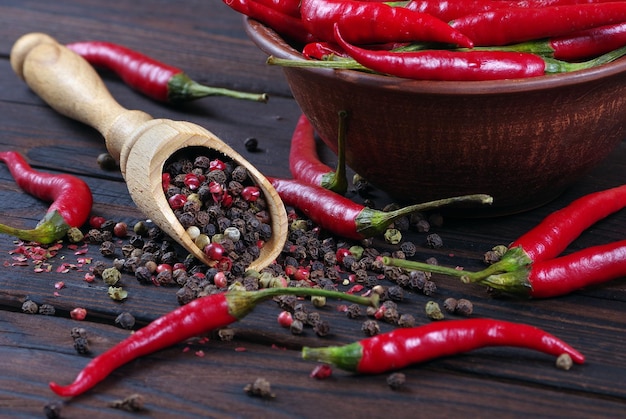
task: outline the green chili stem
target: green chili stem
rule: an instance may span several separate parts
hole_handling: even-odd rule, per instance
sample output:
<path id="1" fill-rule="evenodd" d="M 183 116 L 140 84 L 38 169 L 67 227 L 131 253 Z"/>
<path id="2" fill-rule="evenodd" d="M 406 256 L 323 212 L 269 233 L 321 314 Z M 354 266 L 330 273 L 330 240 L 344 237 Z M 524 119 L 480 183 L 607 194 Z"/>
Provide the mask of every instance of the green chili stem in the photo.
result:
<path id="1" fill-rule="evenodd" d="M 338 134 L 337 141 L 338 151 L 337 155 L 338 159 L 337 166 L 335 172 L 331 172 L 324 175 L 321 183 L 324 188 L 328 189 L 341 194 L 345 194 L 347 190 L 348 186 L 346 170 L 345 153 L 345 141 L 347 126 L 346 120 L 348 113 L 344 110 L 340 110 L 338 113 L 339 119 Z"/>
<path id="2" fill-rule="evenodd" d="M 415 270 L 440 274 L 461 278 L 464 283 L 479 283 L 501 289 L 496 286 L 492 286 L 491 281 L 496 285 L 501 281 L 509 282 L 506 278 L 497 278 L 498 275 L 527 271 L 532 262 L 520 246 L 508 250 L 499 261 L 480 271 L 474 272 L 420 262 L 388 257 L 386 255 L 382 260 L 385 265 L 398 267 L 409 270 Z M 513 278 L 510 280 L 519 282 L 519 279 Z"/>
<path id="3" fill-rule="evenodd" d="M 609 63 L 625 55 L 626 55 L 626 46 L 609 52 L 587 61 L 572 63 L 559 60 L 547 57 L 542 57 L 546 63 L 545 73 L 559 73 L 576 71 L 595 67 Z"/>
<path id="4" fill-rule="evenodd" d="M 377 307 L 379 299 L 379 294 L 373 293 L 368 297 L 364 297 L 352 294 L 318 288 L 296 287 L 275 287 L 273 288 L 264 288 L 257 291 L 240 291 L 232 290 L 228 291 L 229 311 L 234 317 L 241 318 L 247 314 L 259 303 L 277 296 L 287 295 L 308 296 L 318 296 L 336 299 L 367 306 Z"/>
<path id="5" fill-rule="evenodd" d="M 490 195 L 482 194 L 471 194 L 431 201 L 408 206 L 392 211 L 387 212 L 366 208 L 358 215 L 356 221 L 359 233 L 365 236 L 373 236 L 384 232 L 389 225 L 394 221 L 404 216 L 418 212 L 432 210 L 460 203 L 465 203 L 474 202 L 482 204 L 490 204 L 494 201 Z"/>
<path id="6" fill-rule="evenodd" d="M 168 99 L 172 102 L 178 102 L 198 99 L 209 96 L 224 96 L 237 99 L 255 101 L 264 103 L 268 101 L 268 95 L 264 93 L 261 94 L 244 92 L 223 88 L 208 86 L 198 83 L 190 78 L 185 73 L 179 73 L 172 77 L 168 84 L 168 90 L 170 95 Z"/>
<path id="7" fill-rule="evenodd" d="M 333 60 L 305 60 L 285 59 L 269 56 L 267 60 L 267 64 L 288 67 L 301 67 L 318 68 L 341 69 L 358 70 L 371 72 L 371 71 L 354 60 L 349 58 L 342 58 L 338 57 Z"/>
<path id="8" fill-rule="evenodd" d="M 333 346 L 314 348 L 306 346 L 302 348 L 302 357 L 304 360 L 308 360 L 330 364 L 334 365 L 341 369 L 356 372 L 359 364 L 363 356 L 363 346 L 358 342 L 353 342 L 353 343 L 341 346 Z"/>
<path id="9" fill-rule="evenodd" d="M 0 224 L 0 233 L 9 234 L 22 240 L 36 242 L 42 244 L 49 244 L 61 239 L 66 235 L 70 227 L 60 214 L 56 211 L 52 211 L 47 213 L 45 217 L 39 222 L 35 229 L 25 230 L 19 229 L 2 224 Z"/>

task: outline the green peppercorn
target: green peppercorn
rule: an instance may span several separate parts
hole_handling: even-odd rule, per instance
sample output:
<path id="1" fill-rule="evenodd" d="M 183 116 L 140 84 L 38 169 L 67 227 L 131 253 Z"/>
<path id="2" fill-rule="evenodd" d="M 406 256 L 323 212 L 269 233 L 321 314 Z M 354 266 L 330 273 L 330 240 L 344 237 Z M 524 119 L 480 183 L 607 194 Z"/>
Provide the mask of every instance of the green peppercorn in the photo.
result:
<path id="1" fill-rule="evenodd" d="M 102 276 L 104 283 L 111 286 L 117 284 L 118 282 L 121 278 L 121 273 L 117 268 L 113 267 L 105 269 L 102 273 Z"/>
<path id="2" fill-rule="evenodd" d="M 356 246 L 351 246 L 349 249 L 350 253 L 358 260 L 359 260 L 363 257 L 364 249 L 362 246 L 360 246 L 354 245 Z"/>
<path id="3" fill-rule="evenodd" d="M 326 304 L 326 297 L 320 296 L 312 296 L 311 299 L 311 303 L 316 307 L 321 308 L 319 307 L 324 307 Z"/>
<path id="4" fill-rule="evenodd" d="M 81 230 L 75 227 L 71 227 L 67 232 L 67 236 L 68 240 L 72 243 L 76 243 L 80 242 L 84 239 L 84 235 Z"/>
<path id="5" fill-rule="evenodd" d="M 140 236 L 144 236 L 148 234 L 149 229 L 147 225 L 144 221 L 138 221 L 133 227 L 133 229 L 134 233 Z"/>
<path id="6" fill-rule="evenodd" d="M 128 296 L 128 292 L 124 290 L 120 287 L 114 287 L 110 286 L 108 289 L 108 294 L 111 299 L 119 301 L 126 299 Z"/>
<path id="7" fill-rule="evenodd" d="M 425 307 L 425 311 L 428 317 L 433 320 L 442 320 L 444 317 L 444 315 L 440 308 L 439 304 L 436 302 L 431 300 L 427 302 Z"/>
<path id="8" fill-rule="evenodd" d="M 402 240 L 402 234 L 398 229 L 392 228 L 390 228 L 385 231 L 384 236 L 385 241 L 390 244 L 397 244 L 401 242 Z"/>

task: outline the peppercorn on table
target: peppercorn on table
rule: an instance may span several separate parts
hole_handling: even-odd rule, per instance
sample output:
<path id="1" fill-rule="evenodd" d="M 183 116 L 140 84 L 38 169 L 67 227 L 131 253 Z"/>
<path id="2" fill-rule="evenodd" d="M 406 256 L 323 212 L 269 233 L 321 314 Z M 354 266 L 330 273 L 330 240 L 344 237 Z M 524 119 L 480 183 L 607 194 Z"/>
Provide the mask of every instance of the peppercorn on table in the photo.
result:
<path id="1" fill-rule="evenodd" d="M 245 36 L 240 15 L 220 1 L 182 2 L 139 0 L 134 2 L 6 0 L 0 4 L 0 151 L 18 151 L 36 171 L 76 176 L 87 183 L 93 195 L 92 224 L 81 227 L 87 238 L 44 245 L 22 242 L 6 234 L 0 235 L 0 328 L 0 411 L 3 417 L 132 417 L 273 417 L 454 417 L 621 417 L 626 406 L 624 342 L 626 298 L 626 278 L 620 278 L 554 298 L 530 299 L 497 296 L 479 284 L 464 284 L 459 278 L 441 274 L 408 276 L 367 272 L 346 252 L 334 252 L 343 239 L 312 240 L 317 231 L 292 233 L 283 255 L 291 262 L 293 280 L 316 281 L 344 292 L 362 294 L 380 284 L 383 311 L 323 297 L 260 301 L 251 313 L 231 313 L 215 322 L 233 321 L 226 329 L 214 330 L 207 324 L 197 327 L 202 333 L 123 363 L 79 396 L 61 398 L 48 385 L 68 386 L 89 363 L 144 326 L 196 298 L 211 287 L 198 279 L 192 287 L 138 265 L 135 249 L 148 247 L 161 255 L 163 265 L 185 262 L 185 255 L 160 236 L 137 234 L 151 225 L 132 200 L 119 169 L 107 158 L 104 141 L 97 130 L 61 115 L 44 103 L 14 72 L 8 59 L 14 42 L 25 33 L 43 32 L 65 44 L 96 40 L 123 45 L 183 71 L 198 83 L 243 92 L 269 95 L 268 103 L 216 95 L 182 103 L 161 102 L 130 88 L 114 72 L 97 69 L 114 98 L 125 108 L 143 111 L 154 117 L 193 122 L 213 132 L 268 177 L 289 178 L 289 142 L 301 115 L 279 68 L 265 65 L 266 56 Z M 402 253 L 415 260 L 474 271 L 485 268 L 484 255 L 496 245 L 508 245 L 552 213 L 587 194 L 621 185 L 626 177 L 626 148 L 622 143 L 603 165 L 549 204 L 526 213 L 491 219 L 461 219 L 431 214 L 402 230 L 402 244 L 388 244 L 380 234 L 360 248 L 368 255 Z M 564 342 L 546 353 L 533 343 L 505 339 L 505 347 L 476 341 L 461 348 L 428 348 L 425 362 L 375 374 L 356 373 L 301 357 L 304 346 L 307 354 L 324 353 L 310 348 L 344 345 L 401 328 L 469 318 L 492 320 L 488 334 L 493 338 L 498 325 L 514 322 L 536 327 Z M 51 206 L 19 188 L 5 164 L 0 164 L 0 224 L 31 230 Z M 600 220 L 569 245 L 565 253 L 623 240 L 626 213 L 619 211 Z M 359 204 L 369 203 L 381 209 L 392 203 L 382 191 L 357 188 L 352 182 L 347 196 Z M 332 168 L 336 163 L 336 156 L 319 143 L 320 158 Z M 333 263 L 310 260 L 314 254 L 334 253 Z M 554 354 L 568 350 L 575 362 L 568 363 Z M 229 279 L 215 275 L 210 286 L 224 286 Z M 101 275 L 109 268 L 117 268 L 117 275 Z M 300 217 L 291 228 L 308 224 Z"/>

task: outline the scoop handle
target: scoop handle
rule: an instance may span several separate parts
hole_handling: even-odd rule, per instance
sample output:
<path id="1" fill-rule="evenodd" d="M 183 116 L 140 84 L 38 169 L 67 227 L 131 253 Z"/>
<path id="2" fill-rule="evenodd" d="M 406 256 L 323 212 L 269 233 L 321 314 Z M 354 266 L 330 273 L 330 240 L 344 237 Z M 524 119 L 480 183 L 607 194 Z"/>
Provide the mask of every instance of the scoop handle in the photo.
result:
<path id="1" fill-rule="evenodd" d="M 80 56 L 59 43 L 47 34 L 39 33 L 29 33 L 19 38 L 13 46 L 10 55 L 10 61 L 14 72 L 26 82 L 30 88 L 42 98 L 45 102 L 59 113 L 91 126 L 100 132 L 105 139 L 106 146 L 110 154 L 119 161 L 123 173 L 125 168 L 125 158 L 135 139 L 134 133 L 146 122 L 152 120 L 151 116 L 142 111 L 126 109 L 116 102 L 93 67 Z"/>

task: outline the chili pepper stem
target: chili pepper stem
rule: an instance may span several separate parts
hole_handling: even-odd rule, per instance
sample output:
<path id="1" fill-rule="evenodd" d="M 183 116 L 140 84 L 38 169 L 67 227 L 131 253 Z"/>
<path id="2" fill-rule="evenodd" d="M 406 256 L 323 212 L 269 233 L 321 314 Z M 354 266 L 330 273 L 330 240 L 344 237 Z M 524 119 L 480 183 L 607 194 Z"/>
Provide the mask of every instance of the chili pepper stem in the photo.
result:
<path id="1" fill-rule="evenodd" d="M 358 214 L 356 221 L 358 226 L 358 232 L 365 236 L 374 236 L 384 232 L 389 225 L 394 221 L 404 216 L 417 212 L 431 210 L 459 203 L 463 203 L 474 202 L 482 204 L 490 204 L 494 201 L 490 195 L 482 194 L 473 194 L 447 198 L 407 206 L 390 212 L 379 211 L 366 207 Z"/>
<path id="2" fill-rule="evenodd" d="M 268 95 L 264 93 L 260 94 L 243 92 L 229 89 L 209 86 L 201 84 L 193 80 L 183 73 L 179 73 L 171 77 L 168 83 L 170 94 L 169 100 L 173 103 L 182 102 L 201 98 L 209 96 L 224 96 L 243 100 L 247 100 L 266 103 L 268 100 Z"/>
<path id="3" fill-rule="evenodd" d="M 514 271 L 495 274 L 471 282 L 475 282 L 493 289 L 509 294 L 527 296 L 529 296 L 532 290 L 532 286 L 529 280 L 529 275 L 530 267 L 528 266 Z"/>
<path id="4" fill-rule="evenodd" d="M 576 71 L 595 67 L 609 63 L 618 59 L 625 55 L 626 55 L 626 47 L 620 48 L 584 62 L 578 62 L 572 63 L 547 57 L 543 57 L 546 64 L 545 73 L 559 73 Z"/>
<path id="5" fill-rule="evenodd" d="M 47 213 L 45 217 L 38 223 L 35 229 L 26 230 L 14 228 L 0 223 L 0 233 L 9 234 L 22 240 L 36 242 L 42 244 L 50 244 L 63 238 L 67 233 L 70 227 L 58 211 L 52 211 Z"/>
<path id="6" fill-rule="evenodd" d="M 294 287 L 274 287 L 272 288 L 265 288 L 254 292 L 230 290 L 227 294 L 227 298 L 229 303 L 229 311 L 231 315 L 237 318 L 242 318 L 252 310 L 259 302 L 264 301 L 277 296 L 287 295 L 308 296 L 321 296 L 345 301 L 357 304 L 376 307 L 378 305 L 379 295 L 373 292 L 370 297 L 364 297 L 352 294 L 318 288 Z"/>
<path id="7" fill-rule="evenodd" d="M 479 283 L 497 288 L 498 281 L 505 281 L 505 278 L 498 279 L 497 275 L 525 271 L 527 267 L 531 265 L 532 261 L 527 255 L 521 247 L 515 247 L 507 251 L 499 261 L 480 271 L 474 272 L 420 262 L 403 259 L 393 258 L 386 256 L 382 258 L 383 264 L 407 269 L 447 275 L 460 278 L 463 283 Z M 490 285 L 490 281 L 494 283 L 494 286 Z"/>
<path id="8" fill-rule="evenodd" d="M 354 342 L 344 346 L 333 346 L 314 348 L 306 346 L 302 348 L 302 359 L 334 365 L 339 368 L 348 371 L 357 371 L 358 365 L 363 355 L 363 346 L 358 342 Z"/>
<path id="9" fill-rule="evenodd" d="M 348 113 L 344 110 L 339 110 L 338 115 L 339 118 L 337 144 L 338 148 L 337 157 L 338 158 L 337 165 L 335 172 L 330 172 L 324 175 L 322 179 L 321 185 L 325 188 L 344 195 L 348 187 L 346 171 L 345 152 L 345 144 L 347 125 L 346 121 Z"/>
<path id="10" fill-rule="evenodd" d="M 371 71 L 354 60 L 349 58 L 339 58 L 331 60 L 298 60 L 278 58 L 270 55 L 267 59 L 266 63 L 270 65 L 276 65 L 286 67 L 300 67 L 319 68 L 342 69 L 366 71 L 371 72 Z"/>

